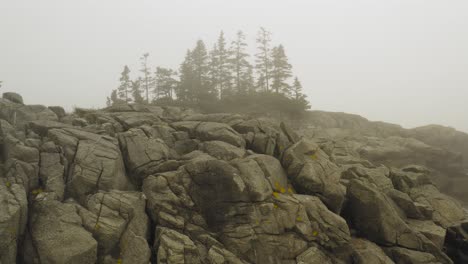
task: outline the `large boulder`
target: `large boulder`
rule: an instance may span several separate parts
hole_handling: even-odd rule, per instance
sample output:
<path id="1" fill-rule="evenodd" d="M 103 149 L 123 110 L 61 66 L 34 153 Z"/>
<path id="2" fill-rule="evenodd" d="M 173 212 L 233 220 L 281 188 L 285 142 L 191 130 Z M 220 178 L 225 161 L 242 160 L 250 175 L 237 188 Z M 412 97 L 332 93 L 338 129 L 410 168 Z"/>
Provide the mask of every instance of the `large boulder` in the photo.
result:
<path id="1" fill-rule="evenodd" d="M 112 259 L 125 263 L 148 264 L 151 254 L 147 241 L 149 237 L 149 220 L 145 212 L 146 202 L 142 193 L 117 191 L 105 192 L 102 191 L 89 197 L 85 208 L 80 207 L 78 211 L 82 219 L 84 228 L 93 234 L 98 243 L 98 259 Z"/>
<path id="2" fill-rule="evenodd" d="M 179 122 L 172 123 L 173 127 L 178 130 L 188 132 L 191 137 L 195 137 L 203 141 L 208 141 L 217 140 L 225 142 L 238 147 L 245 147 L 245 141 L 242 136 L 233 129 L 228 125 L 223 123 L 208 122 L 188 121 L 183 121 Z"/>
<path id="3" fill-rule="evenodd" d="M 319 196 L 331 211 L 340 212 L 344 199 L 345 193 L 345 187 L 340 182 L 341 171 L 339 167 L 330 161 L 328 155 L 320 149 L 318 145 L 306 139 L 303 139 L 291 146 L 284 152 L 282 159 L 282 166 L 287 169 L 288 176 L 298 193 L 314 195 Z"/>
<path id="4" fill-rule="evenodd" d="M 79 200 L 83 205 L 87 195 L 97 192 L 99 190 L 109 190 L 113 189 L 122 190 L 134 190 L 133 185 L 127 177 L 121 152 L 116 139 L 108 136 L 95 134 L 78 129 L 65 127 L 61 128 L 57 128 L 53 123 L 51 126 L 43 126 L 35 125 L 31 127 L 41 133 L 45 133 L 53 142 L 63 150 L 64 159 L 68 163 L 65 167 L 66 175 L 65 179 L 67 192 L 67 196 Z"/>
<path id="5" fill-rule="evenodd" d="M 124 157 L 126 168 L 137 182 L 141 182 L 144 177 L 158 170 L 158 165 L 171 158 L 171 153 L 168 147 L 163 140 L 153 137 L 147 133 L 146 133 L 144 128 L 139 129 L 130 129 L 129 131 L 119 134 L 119 141 Z"/>
<path id="6" fill-rule="evenodd" d="M 21 242 L 26 228 L 28 209 L 28 203 L 25 190 L 21 185 L 13 183 L 3 178 L 0 178 L 0 258 L 0 263 L 16 263 L 17 249 Z"/>
<path id="7" fill-rule="evenodd" d="M 445 243 L 444 245 L 447 251 L 447 253 L 452 259 L 456 263 L 468 263 L 468 221 L 465 221 L 449 227 L 447 230 L 447 234 L 445 238 Z"/>
<path id="8" fill-rule="evenodd" d="M 359 180 L 352 180 L 349 185 L 347 194 L 348 200 L 346 211 L 353 225 L 359 232 L 363 236 L 374 242 L 383 245 L 393 245 L 428 253 L 433 255 L 443 263 L 447 263 L 447 257 L 428 239 L 418 232 L 410 228 L 400 217 L 394 208 L 391 203 L 391 199 L 377 189 Z"/>
<path id="9" fill-rule="evenodd" d="M 52 199 L 48 199 L 46 195 L 40 194 L 34 203 L 29 224 L 31 244 L 34 248 L 33 252 L 37 252 L 37 256 L 25 256 L 25 263 L 59 263 L 88 264 L 92 264 L 96 263 L 97 257 L 97 243 L 90 232 L 86 231 L 83 227 L 81 218 L 77 213 L 76 205 L 72 204 L 64 204 Z"/>
<path id="10" fill-rule="evenodd" d="M 8 100 L 14 103 L 20 104 L 24 104 L 22 96 L 16 93 L 12 92 L 4 92 L 2 96 L 3 98 Z"/>
<path id="11" fill-rule="evenodd" d="M 174 230 L 169 229 L 161 227 L 157 227 L 156 229 L 154 249 L 156 252 L 157 259 L 157 263 L 178 264 L 197 264 L 202 263 L 199 254 L 198 250 L 195 244 L 189 237 Z"/>
<path id="12" fill-rule="evenodd" d="M 352 263 L 361 264 L 394 264 L 394 263 L 377 244 L 371 242 L 367 240 L 358 238 L 352 238 L 351 245 L 353 250 L 352 259 Z"/>

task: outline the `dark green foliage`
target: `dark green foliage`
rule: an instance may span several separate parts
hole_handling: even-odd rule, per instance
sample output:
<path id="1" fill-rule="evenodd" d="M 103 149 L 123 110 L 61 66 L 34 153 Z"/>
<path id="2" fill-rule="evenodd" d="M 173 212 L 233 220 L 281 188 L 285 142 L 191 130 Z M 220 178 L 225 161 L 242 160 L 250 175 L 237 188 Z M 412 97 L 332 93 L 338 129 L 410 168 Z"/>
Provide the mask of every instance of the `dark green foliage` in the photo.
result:
<path id="1" fill-rule="evenodd" d="M 257 45 L 258 52 L 256 55 L 256 68 L 258 73 L 262 78 L 261 83 L 259 79 L 259 82 L 257 83 L 262 84 L 262 87 L 257 87 L 263 91 L 269 91 L 270 87 L 270 74 L 272 61 L 270 52 L 271 38 L 271 33 L 265 29 L 266 28 L 261 27 L 257 35 Z"/>
<path id="2" fill-rule="evenodd" d="M 118 98 L 123 101 L 129 103 L 131 102 L 131 97 L 130 99 L 129 94 L 131 91 L 131 83 L 129 73 L 130 75 L 130 70 L 127 65 L 125 65 L 120 78 L 120 85 L 118 88 Z"/>
<path id="3" fill-rule="evenodd" d="M 140 103 L 140 104 L 144 102 L 144 99 L 141 94 L 141 79 L 137 79 L 139 80 L 131 81 L 131 85 L 132 95 L 135 103 Z"/>
<path id="4" fill-rule="evenodd" d="M 272 48 L 272 67 L 271 71 L 272 85 L 272 89 L 277 93 L 282 93 L 288 96 L 291 94 L 291 86 L 286 82 L 292 75 L 291 71 L 292 67 L 290 63 L 289 65 L 288 59 L 285 53 L 283 45 L 278 45 L 280 46 Z"/>
<path id="5" fill-rule="evenodd" d="M 208 53 L 205 43 L 199 39 L 192 50 L 187 50 L 184 60 L 180 65 L 178 72 L 170 68 L 157 67 L 152 77 L 147 62 L 149 54 L 145 53 L 140 59 L 142 77 L 132 83 L 129 76 L 130 71 L 126 65 L 121 75 L 119 88 L 113 91 L 107 102 L 111 104 L 130 102 L 129 92 L 135 103 L 143 103 L 150 99 L 148 90 L 152 92 L 152 103 L 196 108 L 204 112 L 226 112 L 255 113 L 274 116 L 288 116 L 292 118 L 299 116 L 310 107 L 302 90 L 302 86 L 296 76 L 293 84 L 290 83 L 292 72 L 292 67 L 287 58 L 283 44 L 271 48 L 271 33 L 262 27 L 256 38 L 258 51 L 255 56 L 255 69 L 249 61 L 250 57 L 247 51 L 244 32 L 238 31 L 229 48 L 222 30 L 212 49 Z M 253 76 L 256 69 L 257 79 Z"/>
<path id="6" fill-rule="evenodd" d="M 156 82 L 156 86 L 153 92 L 154 92 L 156 100 L 157 99 L 168 98 L 172 99 L 173 98 L 173 94 L 178 85 L 178 81 L 176 80 L 177 72 L 169 68 L 157 67 L 156 70 L 155 74 Z"/>

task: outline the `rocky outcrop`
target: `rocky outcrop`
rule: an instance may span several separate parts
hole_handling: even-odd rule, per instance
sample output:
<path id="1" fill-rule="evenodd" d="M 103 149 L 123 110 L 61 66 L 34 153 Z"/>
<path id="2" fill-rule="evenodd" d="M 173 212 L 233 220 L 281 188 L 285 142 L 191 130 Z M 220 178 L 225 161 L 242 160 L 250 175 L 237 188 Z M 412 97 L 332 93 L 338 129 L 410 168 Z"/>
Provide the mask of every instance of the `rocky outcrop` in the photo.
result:
<path id="1" fill-rule="evenodd" d="M 400 126 L 381 122 L 373 122 L 357 115 L 317 111 L 311 111 L 301 126 L 301 134 L 317 142 L 329 155 L 333 161 L 342 164 L 351 164 L 360 163 L 367 166 L 369 161 L 376 165 L 382 164 L 389 167 L 402 167 L 415 164 L 427 167 L 432 171 L 431 178 L 442 191 L 459 199 L 468 205 L 468 196 L 464 188 L 468 183 L 468 134 L 450 128 L 434 125 L 411 129 L 405 129 Z"/>
<path id="2" fill-rule="evenodd" d="M 69 115 L 57 107 L 32 107 L 22 104 L 11 96 L 6 96 L 0 103 L 7 107 L 0 110 L 0 263 L 207 263 L 212 264 L 283 263 L 457 263 L 466 259 L 466 213 L 457 201 L 439 192 L 429 169 L 420 165 L 400 166 L 396 161 L 392 167 L 376 161 L 385 157 L 397 160 L 397 154 L 407 142 L 386 150 L 393 138 L 383 145 L 376 144 L 368 146 L 352 139 L 301 138 L 286 124 L 263 118 L 258 119 L 234 114 L 200 114 L 183 108 L 148 105 L 115 105 L 102 110 L 78 109 Z M 373 136 L 385 134 L 379 123 L 370 127 Z M 365 122 L 357 119 L 349 124 L 355 129 L 365 126 Z M 52 112 L 54 117 L 42 116 L 41 111 Z M 428 146 L 416 142 L 414 146 L 427 150 Z M 37 109 L 38 113 L 17 114 Z M 344 118 L 337 125 L 346 125 Z M 388 130 L 397 131 L 395 127 L 388 126 Z"/>

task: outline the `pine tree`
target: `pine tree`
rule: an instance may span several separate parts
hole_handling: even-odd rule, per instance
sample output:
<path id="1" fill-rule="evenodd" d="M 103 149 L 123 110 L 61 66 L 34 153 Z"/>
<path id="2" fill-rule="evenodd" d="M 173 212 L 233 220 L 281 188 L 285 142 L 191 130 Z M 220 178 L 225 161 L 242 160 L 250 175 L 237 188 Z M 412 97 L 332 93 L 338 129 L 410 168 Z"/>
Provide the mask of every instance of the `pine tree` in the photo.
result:
<path id="1" fill-rule="evenodd" d="M 175 76 L 178 74 L 173 70 L 168 68 L 158 67 L 157 67 L 155 75 L 156 81 L 156 88 L 155 90 L 157 99 L 158 98 L 164 98 L 173 99 L 173 92 L 176 88 L 178 84 L 177 79 L 176 81 Z"/>
<path id="2" fill-rule="evenodd" d="M 292 75 L 291 71 L 292 67 L 290 63 L 289 65 L 288 59 L 285 53 L 284 48 L 281 44 L 277 47 L 274 47 L 272 51 L 272 70 L 271 68 L 272 87 L 276 93 L 281 93 L 287 96 L 289 96 L 291 92 L 291 88 L 287 81 Z"/>
<path id="3" fill-rule="evenodd" d="M 193 101 L 195 97 L 194 86 L 194 74 L 193 58 L 191 50 L 187 50 L 186 55 L 184 60 L 180 66 L 180 75 L 179 80 L 180 78 L 179 85 L 177 86 L 176 95 L 179 101 Z"/>
<path id="4" fill-rule="evenodd" d="M 271 66 L 271 55 L 270 53 L 271 33 L 265 29 L 266 28 L 261 27 L 257 35 L 256 41 L 258 46 L 257 47 L 259 51 L 256 55 L 256 68 L 260 77 L 263 75 L 263 80 L 259 83 L 263 84 L 262 90 L 269 91 L 270 70 Z"/>
<path id="5" fill-rule="evenodd" d="M 231 77 L 231 73 L 229 67 L 229 52 L 226 46 L 226 41 L 222 30 L 217 41 L 217 47 L 215 55 L 217 57 L 217 61 L 219 81 L 219 86 L 217 87 L 219 90 L 220 98 L 222 98 L 226 92 L 224 90 L 230 88 Z"/>
<path id="6" fill-rule="evenodd" d="M 299 77 L 295 77 L 294 82 L 292 88 L 293 98 L 296 100 L 300 100 L 301 98 L 305 98 L 305 96 L 302 92 L 302 85 L 298 78 Z"/>
<path id="7" fill-rule="evenodd" d="M 294 82 L 292 88 L 293 98 L 296 102 L 297 104 L 301 105 L 303 109 L 310 109 L 310 106 L 308 100 L 307 102 L 307 97 L 304 93 L 303 95 L 303 88 L 301 83 L 298 78 L 299 77 L 295 77 Z"/>
<path id="8" fill-rule="evenodd" d="M 232 56 L 231 58 L 231 62 L 235 77 L 235 86 L 237 93 L 245 93 L 246 89 L 251 89 L 253 86 L 253 82 L 252 80 L 253 76 L 253 72 L 251 64 L 248 61 L 249 54 L 245 51 L 247 47 L 247 43 L 245 41 L 245 36 L 242 31 L 238 31 L 236 35 L 236 39 L 232 42 L 231 47 L 231 52 Z"/>
<path id="9" fill-rule="evenodd" d="M 255 85 L 255 83 L 253 73 L 253 69 L 252 65 L 249 64 L 246 71 L 241 74 L 241 79 L 240 77 L 241 82 L 240 85 L 241 89 L 239 92 L 242 94 L 247 92 L 248 94 L 252 94 L 256 92 Z"/>
<path id="10" fill-rule="evenodd" d="M 141 58 L 140 56 L 141 67 L 140 71 L 143 75 L 141 83 L 142 88 L 145 92 L 146 98 L 146 103 L 149 103 L 149 92 L 154 85 L 154 80 L 151 75 L 150 70 L 148 66 L 148 61 L 149 53 L 144 53 Z"/>
<path id="11" fill-rule="evenodd" d="M 198 101 L 208 99 L 216 96 L 213 87 L 211 87 L 209 80 L 209 73 L 208 56 L 205 44 L 202 40 L 198 40 L 196 46 L 191 53 L 192 57 L 193 69 L 193 81 L 192 85 L 193 91 Z"/>
<path id="12" fill-rule="evenodd" d="M 118 95 L 119 99 L 120 99 L 127 103 L 130 103 L 131 99 L 128 95 L 131 90 L 131 83 L 129 73 L 130 75 L 130 70 L 126 64 L 124 67 L 124 69 L 121 74 L 120 81 L 120 85 L 118 88 Z"/>
<path id="13" fill-rule="evenodd" d="M 210 85 L 219 92 L 220 83 L 219 70 L 219 60 L 218 56 L 219 52 L 218 49 L 217 44 L 214 44 L 213 48 L 210 52 L 209 57 L 209 73 Z"/>
<path id="14" fill-rule="evenodd" d="M 142 80 L 141 78 L 137 79 L 139 80 L 131 81 L 131 89 L 133 98 L 135 103 L 139 103 L 140 104 L 144 102 L 144 99 L 142 95 L 141 94 L 141 86 Z"/>

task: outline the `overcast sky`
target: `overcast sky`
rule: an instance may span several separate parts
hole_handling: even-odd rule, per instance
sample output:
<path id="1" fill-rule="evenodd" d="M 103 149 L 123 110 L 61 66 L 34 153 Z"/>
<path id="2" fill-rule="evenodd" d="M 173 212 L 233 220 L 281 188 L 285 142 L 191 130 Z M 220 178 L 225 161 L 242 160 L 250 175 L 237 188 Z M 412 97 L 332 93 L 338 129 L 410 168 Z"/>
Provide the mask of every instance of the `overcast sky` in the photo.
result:
<path id="1" fill-rule="evenodd" d="M 209 48 L 223 29 L 227 38 L 231 39 L 239 28 L 245 32 L 253 52 L 256 32 L 261 25 L 272 31 L 274 44 L 284 44 L 295 73 L 301 80 L 314 109 L 346 112 L 360 114 L 371 120 L 387 121 L 409 127 L 435 123 L 454 127 L 468 132 L 468 0 L 418 0 L 322 0 L 235 0 L 127 0 L 0 0 L 0 79 L 5 83 L 1 89 L 21 93 L 27 103 L 85 107 L 103 107 L 106 97 L 118 84 L 119 74 L 127 63 L 133 72 L 137 73 L 138 59 L 142 53 L 149 52 L 151 65 L 178 68 L 187 49 L 193 47 L 197 39 L 202 38 Z"/>

